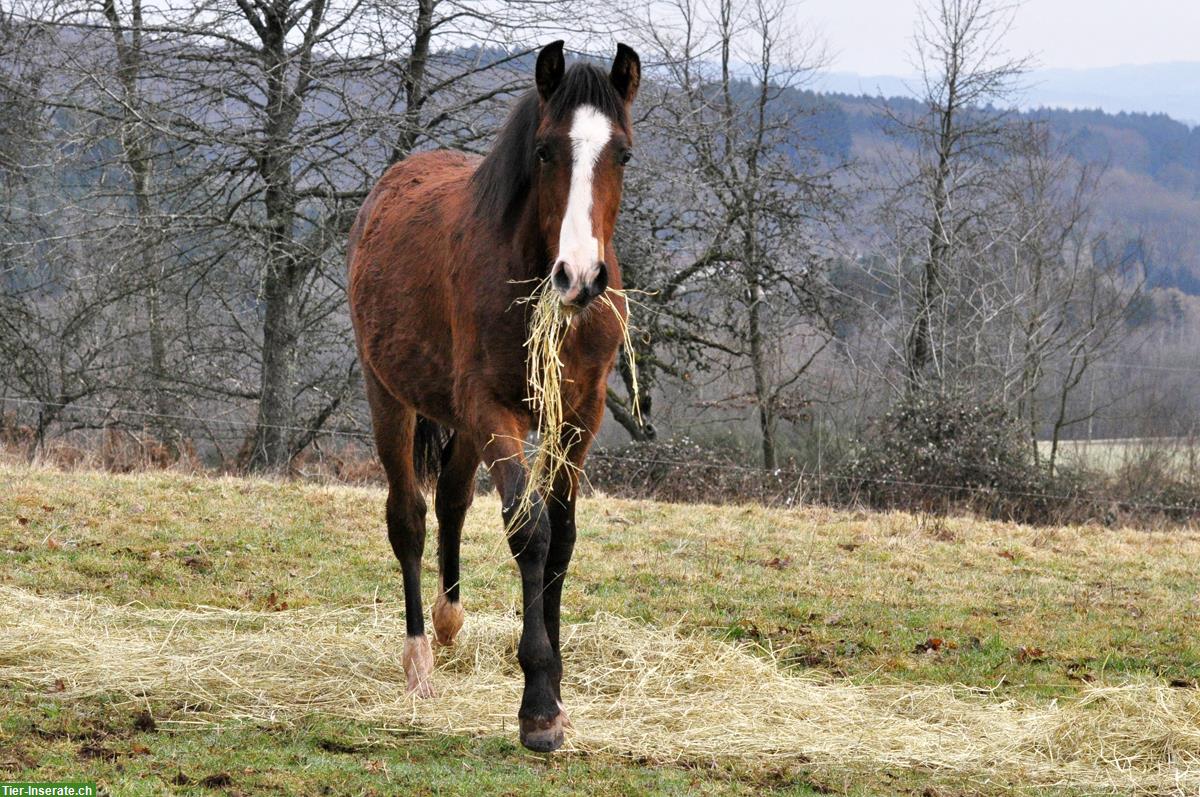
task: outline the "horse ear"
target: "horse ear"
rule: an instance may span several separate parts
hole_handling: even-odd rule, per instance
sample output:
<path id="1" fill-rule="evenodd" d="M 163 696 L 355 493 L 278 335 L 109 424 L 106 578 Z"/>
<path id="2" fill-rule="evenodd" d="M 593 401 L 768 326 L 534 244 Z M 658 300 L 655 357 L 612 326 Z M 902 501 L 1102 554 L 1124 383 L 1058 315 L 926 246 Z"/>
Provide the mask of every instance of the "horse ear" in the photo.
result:
<path id="1" fill-rule="evenodd" d="M 540 52 L 536 64 L 535 75 L 536 85 L 540 96 L 543 101 L 548 101 L 558 87 L 563 77 L 565 66 L 563 52 L 564 40 L 557 40 L 545 46 Z"/>
<path id="2" fill-rule="evenodd" d="M 632 103 L 638 91 L 641 76 L 640 59 L 636 52 L 628 46 L 622 43 L 618 43 L 617 52 L 611 69 L 610 78 L 615 87 L 627 105 Z"/>

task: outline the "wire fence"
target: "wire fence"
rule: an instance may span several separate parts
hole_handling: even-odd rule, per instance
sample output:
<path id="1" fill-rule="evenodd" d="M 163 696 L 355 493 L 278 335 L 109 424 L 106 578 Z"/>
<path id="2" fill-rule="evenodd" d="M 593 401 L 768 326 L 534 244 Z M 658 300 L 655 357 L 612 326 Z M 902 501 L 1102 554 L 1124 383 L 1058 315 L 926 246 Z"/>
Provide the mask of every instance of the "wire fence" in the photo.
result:
<path id="1" fill-rule="evenodd" d="M 801 496 L 813 496 L 816 503 L 846 503 L 844 496 L 865 485 L 911 489 L 915 491 L 941 492 L 948 497 L 966 493 L 985 498 L 1029 499 L 1038 501 L 1084 505 L 1110 510 L 1156 512 L 1200 518 L 1200 500 L 1194 503 L 1169 503 L 1127 499 L 1086 491 L 1058 493 L 966 484 L 954 484 L 870 476 L 852 476 L 817 472 L 807 468 L 780 468 L 768 470 L 733 464 L 631 457 L 597 451 L 589 459 L 624 463 L 632 467 L 663 465 L 674 467 L 691 474 L 708 470 L 736 471 L 756 475 L 774 481 L 782 487 L 791 486 L 780 502 L 789 505 L 803 503 Z"/>
<path id="2" fill-rule="evenodd" d="M 1009 489 L 977 484 L 955 484 L 910 479 L 828 473 L 818 467 L 792 465 L 770 469 L 729 461 L 662 456 L 650 449 L 642 453 L 595 449 L 588 459 L 627 469 L 626 481 L 651 484 L 674 476 L 688 478 L 701 484 L 714 473 L 734 473 L 744 476 L 745 500 L 766 499 L 765 503 L 795 506 L 807 503 L 846 503 L 846 496 L 869 486 L 903 489 L 960 497 L 967 495 L 990 499 L 1003 498 L 1080 505 L 1109 510 L 1163 513 L 1187 520 L 1200 518 L 1200 490 L 1196 501 L 1176 502 L 1121 498 L 1082 489 L 1060 492 Z M 165 413 L 91 404 L 45 402 L 17 397 L 0 397 L 0 409 L 7 404 L 53 408 L 92 416 L 74 433 L 129 431 L 128 418 L 140 419 L 145 423 L 164 420 L 222 427 L 245 432 L 261 426 L 255 420 L 181 413 Z M 374 463 L 373 434 L 363 429 L 327 427 L 317 428 L 295 425 L 277 425 L 270 428 L 315 435 L 317 459 L 325 455 L 319 441 L 352 441 L 357 448 L 353 456 Z M 370 480 L 382 480 L 381 469 L 360 468 L 357 473 L 371 472 Z M 295 476 L 315 475 L 297 467 Z M 336 478 L 336 473 L 321 469 L 320 475 Z M 593 485 L 605 489 L 605 482 Z"/>
<path id="3" fill-rule="evenodd" d="M 372 433 L 359 430 L 344 430 L 329 426 L 318 428 L 294 425 L 265 424 L 250 420 L 174 413 L 164 413 L 120 407 L 108 407 L 76 403 L 49 402 L 15 397 L 2 397 L 0 404 L 13 404 L 78 412 L 93 413 L 92 428 L 104 428 L 106 421 L 115 424 L 120 423 L 121 415 L 152 420 L 168 420 L 189 422 L 199 424 L 225 426 L 238 429 L 268 428 L 277 430 L 318 434 L 373 440 Z"/>

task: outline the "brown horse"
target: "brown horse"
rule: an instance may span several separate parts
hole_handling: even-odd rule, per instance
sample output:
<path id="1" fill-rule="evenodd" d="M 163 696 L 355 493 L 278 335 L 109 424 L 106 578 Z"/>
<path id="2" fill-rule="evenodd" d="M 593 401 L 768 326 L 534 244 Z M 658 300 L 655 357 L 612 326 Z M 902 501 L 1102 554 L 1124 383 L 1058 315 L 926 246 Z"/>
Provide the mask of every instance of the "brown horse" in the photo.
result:
<path id="1" fill-rule="evenodd" d="M 531 303 L 524 301 L 547 276 L 574 318 L 561 351 L 564 419 L 584 433 L 565 440 L 571 461 L 580 467 L 603 414 L 607 379 L 621 339 L 621 321 L 604 302 L 591 303 L 609 287 L 620 289 L 620 276 L 612 242 L 625 166 L 632 149 L 630 109 L 640 82 L 640 62 L 634 50 L 620 44 L 609 74 L 587 63 L 565 68 L 561 40 L 544 47 L 536 62 L 535 87 L 517 102 L 486 158 L 443 150 L 415 155 L 390 168 L 369 195 L 359 213 L 349 239 L 349 298 L 378 451 L 389 482 L 386 516 L 388 536 L 403 573 L 407 634 L 402 657 L 410 692 L 432 695 L 433 653 L 424 629 L 420 583 L 426 508 L 420 486 L 435 480 L 440 585 L 431 616 L 437 643 L 449 646 L 464 622 L 459 585 L 460 534 L 480 462 L 488 467 L 502 499 L 502 516 L 523 585 L 523 629 L 517 653 L 526 680 L 519 713 L 521 742 L 530 749 L 547 752 L 561 746 L 567 718 L 561 702 L 560 604 L 563 581 L 574 546 L 577 470 L 566 467 L 548 492 L 517 510 L 529 476 L 522 448 L 533 424 L 524 346 Z M 609 297 L 623 319 L 627 309 L 621 294 Z"/>

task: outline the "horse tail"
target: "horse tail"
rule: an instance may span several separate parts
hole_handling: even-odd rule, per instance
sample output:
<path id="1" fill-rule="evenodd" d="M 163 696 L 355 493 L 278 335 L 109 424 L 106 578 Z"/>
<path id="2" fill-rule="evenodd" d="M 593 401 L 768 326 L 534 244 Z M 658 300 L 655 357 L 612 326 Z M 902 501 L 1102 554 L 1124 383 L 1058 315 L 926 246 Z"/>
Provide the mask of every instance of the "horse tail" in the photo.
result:
<path id="1" fill-rule="evenodd" d="M 434 488 L 444 463 L 444 459 L 453 435 L 453 431 L 423 416 L 418 414 L 414 431 L 413 452 L 414 466 L 418 482 L 427 488 Z"/>

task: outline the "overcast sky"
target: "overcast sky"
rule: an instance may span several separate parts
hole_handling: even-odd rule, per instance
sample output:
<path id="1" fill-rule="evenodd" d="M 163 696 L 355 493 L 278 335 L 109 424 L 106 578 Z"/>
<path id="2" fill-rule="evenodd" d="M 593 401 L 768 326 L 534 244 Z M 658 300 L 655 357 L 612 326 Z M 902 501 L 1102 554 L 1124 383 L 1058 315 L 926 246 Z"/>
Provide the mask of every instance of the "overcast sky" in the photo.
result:
<path id="1" fill-rule="evenodd" d="M 1026 0 L 1019 9 L 1008 43 L 1012 54 L 1033 54 L 1040 68 L 1080 68 L 1200 60 L 1200 2 L 1196 0 Z M 876 75 L 909 75 L 912 71 L 908 55 L 916 14 L 916 0 L 793 0 L 797 25 L 815 26 L 822 35 L 832 57 L 831 71 Z"/>

